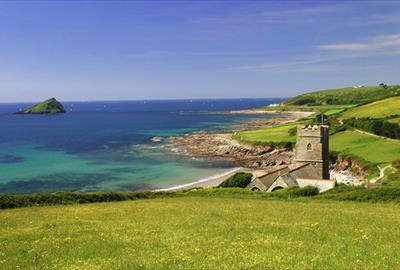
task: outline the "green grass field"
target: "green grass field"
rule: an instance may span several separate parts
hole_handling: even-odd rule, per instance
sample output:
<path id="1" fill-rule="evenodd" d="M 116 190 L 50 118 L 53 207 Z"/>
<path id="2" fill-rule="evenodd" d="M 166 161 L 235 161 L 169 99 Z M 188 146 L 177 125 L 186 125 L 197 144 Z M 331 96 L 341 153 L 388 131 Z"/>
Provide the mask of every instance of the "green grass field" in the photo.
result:
<path id="1" fill-rule="evenodd" d="M 400 94 L 400 86 L 394 85 L 384 88 L 381 86 L 372 86 L 360 88 L 355 88 L 351 87 L 326 90 L 311 92 L 294 97 L 284 101 L 284 105 L 314 105 L 337 104 L 357 104 L 369 102 L 386 98 L 392 96 Z"/>
<path id="2" fill-rule="evenodd" d="M 297 123 L 292 123 L 288 124 L 281 125 L 271 128 L 259 129 L 255 130 L 243 131 L 238 132 L 232 137 L 235 139 L 244 142 L 252 143 L 275 142 L 296 142 L 296 136 L 289 136 L 288 130 L 292 128 L 297 126 Z"/>
<path id="3" fill-rule="evenodd" d="M 400 205 L 386 203 L 380 204 L 347 202 L 291 201 L 269 200 L 235 196 L 235 198 L 219 197 L 189 197 L 81 205 L 25 208 L 0 211 L 0 269 L 212 269 L 398 269 L 400 265 L 400 255 L 397 244 L 400 240 Z"/>
<path id="4" fill-rule="evenodd" d="M 303 105 L 305 106 L 293 105 L 279 105 L 281 106 L 269 107 L 264 107 L 265 110 L 272 111 L 304 111 L 319 112 L 323 112 L 326 114 L 331 114 L 340 112 L 348 108 L 354 107 L 356 105 L 325 105 L 311 106 Z"/>
<path id="5" fill-rule="evenodd" d="M 361 106 L 349 109 L 340 116 L 340 118 L 344 119 L 353 118 L 351 117 L 358 118 L 364 118 L 368 117 L 375 118 L 384 118 L 393 115 L 400 115 L 400 96 L 395 96 L 397 97 L 393 97 L 381 100 Z"/>
<path id="6" fill-rule="evenodd" d="M 354 131 L 344 131 L 346 132 L 341 132 L 334 135 L 330 138 L 330 150 L 335 151 L 341 152 L 347 154 L 352 154 L 364 158 L 365 160 L 380 164 L 387 164 L 394 160 L 400 158 L 400 141 L 386 140 L 371 136 L 367 135 Z"/>

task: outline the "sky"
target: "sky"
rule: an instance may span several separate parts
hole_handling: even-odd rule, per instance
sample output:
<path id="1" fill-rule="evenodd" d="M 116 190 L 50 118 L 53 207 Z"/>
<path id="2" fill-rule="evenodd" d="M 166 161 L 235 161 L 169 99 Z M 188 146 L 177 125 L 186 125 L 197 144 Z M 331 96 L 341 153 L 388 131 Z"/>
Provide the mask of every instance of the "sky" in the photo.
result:
<path id="1" fill-rule="evenodd" d="M 214 98 L 254 98 L 287 97 L 313 90 L 359 85 L 395 84 L 400 82 L 400 1 L 227 1 L 70 1 L 0 1 L 0 102 L 38 101 L 52 97 L 65 101 L 74 100 L 112 100 Z"/>

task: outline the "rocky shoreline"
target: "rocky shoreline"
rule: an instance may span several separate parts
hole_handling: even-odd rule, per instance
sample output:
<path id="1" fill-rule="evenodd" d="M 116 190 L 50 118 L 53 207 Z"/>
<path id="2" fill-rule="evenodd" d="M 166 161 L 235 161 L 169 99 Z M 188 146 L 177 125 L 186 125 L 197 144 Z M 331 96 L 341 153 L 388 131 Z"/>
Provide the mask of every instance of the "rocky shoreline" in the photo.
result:
<path id="1" fill-rule="evenodd" d="M 227 161 L 241 171 L 250 171 L 255 174 L 268 172 L 284 166 L 293 167 L 294 151 L 268 146 L 256 146 L 243 144 L 233 139 L 232 135 L 239 130 L 247 130 L 272 127 L 276 125 L 295 121 L 313 114 L 312 112 L 267 112 L 268 114 L 275 113 L 277 117 L 253 120 L 243 125 L 231 126 L 230 130 L 225 132 L 219 132 L 197 131 L 179 136 L 173 136 L 166 138 L 156 137 L 152 138 L 152 142 L 163 142 L 162 148 L 168 151 L 191 158 L 214 159 Z M 359 168 L 354 168 L 348 164 L 348 161 L 339 161 L 330 166 L 331 177 L 339 183 L 343 183 L 347 185 L 360 186 L 363 182 L 362 173 Z M 191 187 L 210 187 L 218 185 L 224 178 L 218 177 L 199 181 L 195 181 L 186 185 L 173 187 L 167 190 L 176 190 Z M 226 113 L 239 113 L 254 114 L 255 112 L 251 110 L 228 112 Z M 266 113 L 263 111 L 257 110 L 256 113 Z"/>
<path id="2" fill-rule="evenodd" d="M 254 169 L 274 169 L 282 166 L 291 164 L 294 156 L 293 152 L 285 149 L 279 149 L 269 146 L 254 146 L 242 144 L 232 139 L 233 133 L 238 130 L 254 129 L 271 127 L 278 124 L 294 121 L 312 114 L 309 112 L 291 112 L 279 113 L 275 112 L 255 111 L 258 113 L 273 113 L 278 116 L 274 118 L 257 119 L 249 122 L 243 125 L 236 126 L 232 126 L 230 131 L 224 132 L 216 132 L 198 131 L 180 136 L 174 136 L 166 139 L 164 147 L 178 153 L 192 157 L 208 158 L 215 159 L 215 158 L 229 162 L 235 166 Z M 249 110 L 250 111 L 226 112 L 229 113 L 256 113 Z M 159 138 L 153 138 L 153 141 L 157 141 Z"/>

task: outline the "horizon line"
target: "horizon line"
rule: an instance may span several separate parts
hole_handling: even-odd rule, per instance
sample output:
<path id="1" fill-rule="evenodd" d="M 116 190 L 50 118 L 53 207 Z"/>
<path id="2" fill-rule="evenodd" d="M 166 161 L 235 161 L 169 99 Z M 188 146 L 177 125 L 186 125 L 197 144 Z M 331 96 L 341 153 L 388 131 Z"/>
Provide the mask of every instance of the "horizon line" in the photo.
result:
<path id="1" fill-rule="evenodd" d="M 204 100 L 246 100 L 267 99 L 286 99 L 290 97 L 252 97 L 250 98 L 169 98 L 161 99 L 157 98 L 153 99 L 152 98 L 148 99 L 114 99 L 106 100 L 108 99 L 100 100 L 64 100 L 56 98 L 59 102 L 113 102 L 131 102 L 133 101 L 138 102 L 143 101 L 147 102 L 158 101 L 186 101 L 197 100 L 195 101 Z M 42 102 L 48 99 L 50 98 L 48 98 L 44 100 L 28 101 L 0 101 L 0 104 L 11 104 L 32 103 L 37 103 Z"/>

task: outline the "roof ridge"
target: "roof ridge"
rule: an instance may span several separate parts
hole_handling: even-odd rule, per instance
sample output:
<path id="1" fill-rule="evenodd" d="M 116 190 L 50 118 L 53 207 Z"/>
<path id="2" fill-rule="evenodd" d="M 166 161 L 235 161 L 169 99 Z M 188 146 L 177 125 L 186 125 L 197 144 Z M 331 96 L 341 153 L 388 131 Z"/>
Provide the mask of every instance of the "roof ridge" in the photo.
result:
<path id="1" fill-rule="evenodd" d="M 307 166 L 311 164 L 309 163 L 305 163 L 307 164 L 300 165 L 300 166 L 293 169 L 289 171 L 289 173 L 293 172 Z"/>
<path id="2" fill-rule="evenodd" d="M 295 180 L 299 179 L 304 180 L 310 180 L 325 181 L 337 181 L 334 179 L 329 179 L 315 178 L 300 178 L 302 177 L 298 178 Z"/>
<path id="3" fill-rule="evenodd" d="M 271 171 L 257 177 L 258 178 L 264 177 L 272 174 L 285 169 L 289 167 L 287 166 L 280 168 L 273 171 Z"/>

